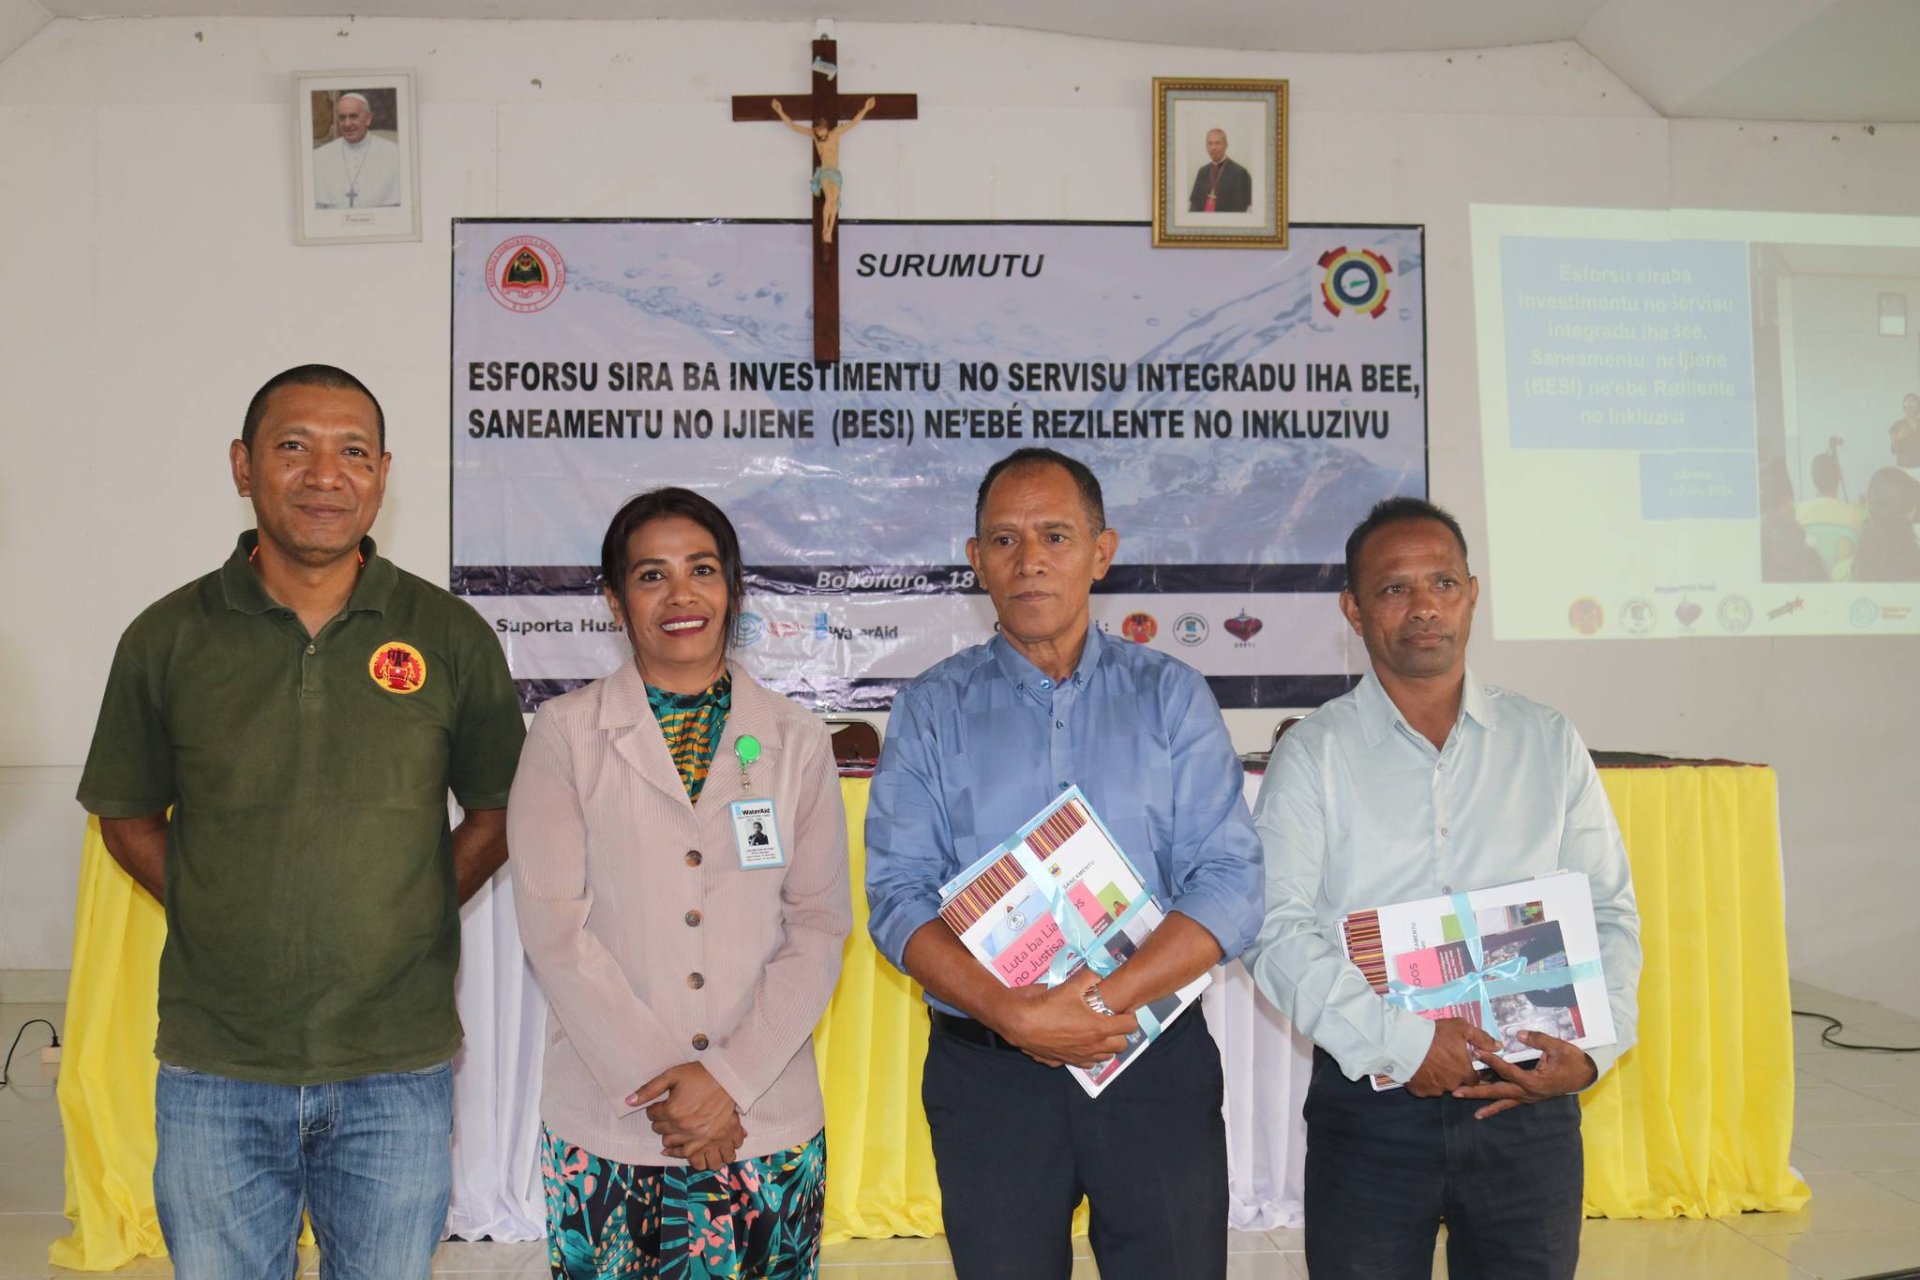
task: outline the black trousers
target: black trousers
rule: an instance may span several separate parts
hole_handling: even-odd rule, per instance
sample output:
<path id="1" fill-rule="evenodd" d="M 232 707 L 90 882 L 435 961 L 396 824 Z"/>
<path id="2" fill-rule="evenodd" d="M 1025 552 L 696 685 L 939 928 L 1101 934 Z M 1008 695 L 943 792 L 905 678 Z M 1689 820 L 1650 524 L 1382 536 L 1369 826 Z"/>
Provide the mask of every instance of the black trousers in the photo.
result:
<path id="1" fill-rule="evenodd" d="M 1045 1068 L 1015 1050 L 970 1043 L 935 1025 L 930 1037 L 922 1091 L 942 1195 L 945 1230 L 959 1280 L 1066 1280 L 1071 1270 L 1071 1215 L 1083 1194 L 1091 1201 L 1090 1243 L 1103 1280 L 1221 1280 L 1226 1270 L 1228 1198 L 1222 1074 L 1217 1048 L 1197 1007 L 1189 1009 L 1097 1098 L 1089 1098 L 1066 1070 Z"/>
<path id="2" fill-rule="evenodd" d="M 1482 1121 L 1473 1116 L 1482 1101 L 1414 1097 L 1403 1089 L 1375 1093 L 1368 1080 L 1348 1081 L 1330 1056 L 1317 1048 L 1304 1113 L 1307 1125 L 1305 1209 L 1307 1263 L 1314 1280 L 1430 1280 L 1438 1225 L 1446 1222 L 1448 1275 L 1454 1280 L 1524 1276 L 1534 1280 L 1571 1280 L 1576 1267 L 1582 1220 L 1583 1161 L 1578 1100 L 1571 1095 L 1514 1108 Z"/>

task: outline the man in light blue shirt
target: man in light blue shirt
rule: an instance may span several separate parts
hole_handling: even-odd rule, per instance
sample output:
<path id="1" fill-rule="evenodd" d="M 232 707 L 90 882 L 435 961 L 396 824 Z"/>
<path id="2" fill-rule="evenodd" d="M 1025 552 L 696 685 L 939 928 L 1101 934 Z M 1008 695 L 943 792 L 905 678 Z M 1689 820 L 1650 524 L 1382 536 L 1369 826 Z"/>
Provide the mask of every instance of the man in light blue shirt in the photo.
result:
<path id="1" fill-rule="evenodd" d="M 1560 713 L 1477 680 L 1464 661 L 1478 584 L 1467 569 L 1465 540 L 1452 516 L 1422 499 L 1394 498 L 1377 505 L 1348 541 L 1343 614 L 1369 650 L 1372 674 L 1287 732 L 1275 752 L 1254 808 L 1266 858 L 1266 918 L 1247 960 L 1261 990 L 1318 1046 L 1307 1102 L 1307 1259 L 1315 1279 L 1429 1277 L 1438 1223 L 1447 1222 L 1449 1273 L 1458 1280 L 1493 1275 L 1572 1277 L 1578 1253 L 1583 1173 L 1576 1092 L 1592 1084 L 1633 1041 L 1640 956 L 1637 917 L 1626 855 L 1610 806 L 1581 738 Z M 1460 1017 L 1435 1022 L 1386 1004 L 1344 952 L 1339 925 L 1349 912 L 1506 883 L 1563 869 L 1589 876 L 1616 1044 L 1586 1050 L 1536 1030 L 1520 1036 L 1543 1056 L 1523 1067 L 1500 1059 L 1494 1038 Z M 1376 1093 L 1368 1080 L 1376 1072 L 1406 1083 L 1405 1089 Z"/>
<path id="2" fill-rule="evenodd" d="M 993 465 L 980 487 L 968 556 L 997 611 L 1000 635 L 938 664 L 899 693 L 874 781 L 866 829 L 870 930 L 879 950 L 926 989 L 934 1018 L 923 1085 L 954 1268 L 961 1278 L 1065 1280 L 1072 1268 L 1069 1221 L 1083 1193 L 1091 1200 L 1091 1245 L 1105 1280 L 1219 1280 L 1226 1270 L 1226 1166 L 1219 1055 L 1197 1010 L 1178 1019 L 1094 1099 L 1060 1065 L 1092 1066 L 1124 1049 L 1136 1010 L 1170 994 L 1243 949 L 1259 926 L 1259 847 L 1241 797 L 1242 770 L 1204 677 L 1168 655 L 1111 639 L 1089 624 L 1089 591 L 1110 566 L 1119 536 L 1106 526 L 1099 482 L 1083 464 L 1049 449 L 1022 449 Z M 1086 971 L 1058 987 L 1006 988 L 975 959 L 938 915 L 940 886 L 1019 829 L 1062 790 L 1077 783 L 1169 914 L 1135 954 L 1103 979 Z"/>

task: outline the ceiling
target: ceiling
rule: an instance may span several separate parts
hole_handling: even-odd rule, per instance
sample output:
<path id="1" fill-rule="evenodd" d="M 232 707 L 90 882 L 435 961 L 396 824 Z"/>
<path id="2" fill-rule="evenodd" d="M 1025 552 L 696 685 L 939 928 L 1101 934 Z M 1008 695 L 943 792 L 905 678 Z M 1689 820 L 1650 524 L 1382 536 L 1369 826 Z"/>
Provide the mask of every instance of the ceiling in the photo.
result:
<path id="1" fill-rule="evenodd" d="M 422 0 L 0 0 L 0 59 L 54 18 L 340 16 L 438 18 L 672 18 L 720 20 L 968 23 L 1182 46 L 1303 52 L 1432 51 L 1575 40 L 1662 113 L 1670 117 L 1877 123 L 1920 122 L 1920 0 L 1189 0 L 1183 5 L 1157 0 L 846 0 Z"/>

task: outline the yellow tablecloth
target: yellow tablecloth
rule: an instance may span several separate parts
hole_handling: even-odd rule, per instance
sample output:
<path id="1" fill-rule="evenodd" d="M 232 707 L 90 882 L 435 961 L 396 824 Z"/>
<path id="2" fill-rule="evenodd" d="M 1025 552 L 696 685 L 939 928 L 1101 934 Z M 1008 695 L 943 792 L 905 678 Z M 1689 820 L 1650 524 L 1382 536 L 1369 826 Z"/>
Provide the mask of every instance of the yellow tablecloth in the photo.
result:
<path id="1" fill-rule="evenodd" d="M 919 987 L 880 957 L 866 934 L 868 913 L 862 886 L 868 779 L 842 779 L 850 837 L 854 924 L 845 950 L 842 976 L 814 1039 L 827 1111 L 828 1182 L 824 1225 L 827 1240 L 937 1235 L 941 1232 L 940 1204 L 928 1126 L 919 1097 L 929 1024 Z"/>
<path id="2" fill-rule="evenodd" d="M 1735 765 L 1602 769 L 1601 776 L 1626 840 L 1641 918 L 1644 964 L 1639 993 L 1638 1042 L 1609 1077 L 1583 1097 L 1587 1214 L 1614 1218 L 1719 1217 L 1752 1210 L 1795 1210 L 1806 1204 L 1810 1190 L 1788 1167 L 1794 1108 L 1794 1066 L 1775 775 L 1770 768 Z"/>
<path id="3" fill-rule="evenodd" d="M 1774 773 L 1746 765 L 1602 770 L 1633 864 L 1646 959 L 1640 994 L 1640 1042 L 1584 1101 L 1587 1213 L 1594 1216 L 1660 1218 L 1799 1208 L 1810 1193 L 1787 1167 L 1793 1112 L 1793 1062 Z M 54 1265 L 101 1271 L 164 1250 L 152 1198 L 155 983 L 165 924 L 160 909 L 111 861 L 91 820 L 83 853 L 60 1097 L 66 1140 L 66 1211 L 75 1231 L 50 1251 Z M 855 889 L 855 923 L 840 984 L 815 1037 L 827 1110 L 830 1169 L 825 1218 L 828 1240 L 939 1233 L 939 1198 L 919 1088 L 927 1025 L 917 988 L 877 956 L 866 937 L 864 902 Z M 855 886 L 863 866 L 867 781 L 845 779 Z"/>

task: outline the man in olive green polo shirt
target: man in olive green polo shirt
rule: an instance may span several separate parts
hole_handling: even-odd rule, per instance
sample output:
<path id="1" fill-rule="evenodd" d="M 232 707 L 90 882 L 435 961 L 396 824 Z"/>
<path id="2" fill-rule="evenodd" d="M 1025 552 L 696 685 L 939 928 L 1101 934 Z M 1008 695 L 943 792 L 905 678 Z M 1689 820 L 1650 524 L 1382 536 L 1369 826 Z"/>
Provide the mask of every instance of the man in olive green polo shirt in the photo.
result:
<path id="1" fill-rule="evenodd" d="M 505 807 L 524 732 L 516 695 L 497 640 L 471 607 L 380 557 L 367 533 L 379 510 L 390 464 L 380 406 L 357 378 L 327 365 L 282 372 L 256 394 L 229 454 L 235 483 L 257 517 L 224 566 L 149 606 L 121 637 L 79 792 L 116 860 L 166 907 L 169 931 L 160 969 L 155 1193 L 164 1234 L 181 1280 L 292 1277 L 302 1208 L 310 1214 L 330 1279 L 387 1280 L 425 1277 L 445 1224 L 450 1187 L 451 1068 L 461 1036 L 452 989 L 459 956 L 458 908 L 505 860 Z M 450 788 L 467 816 L 450 832 L 446 800 Z"/>

